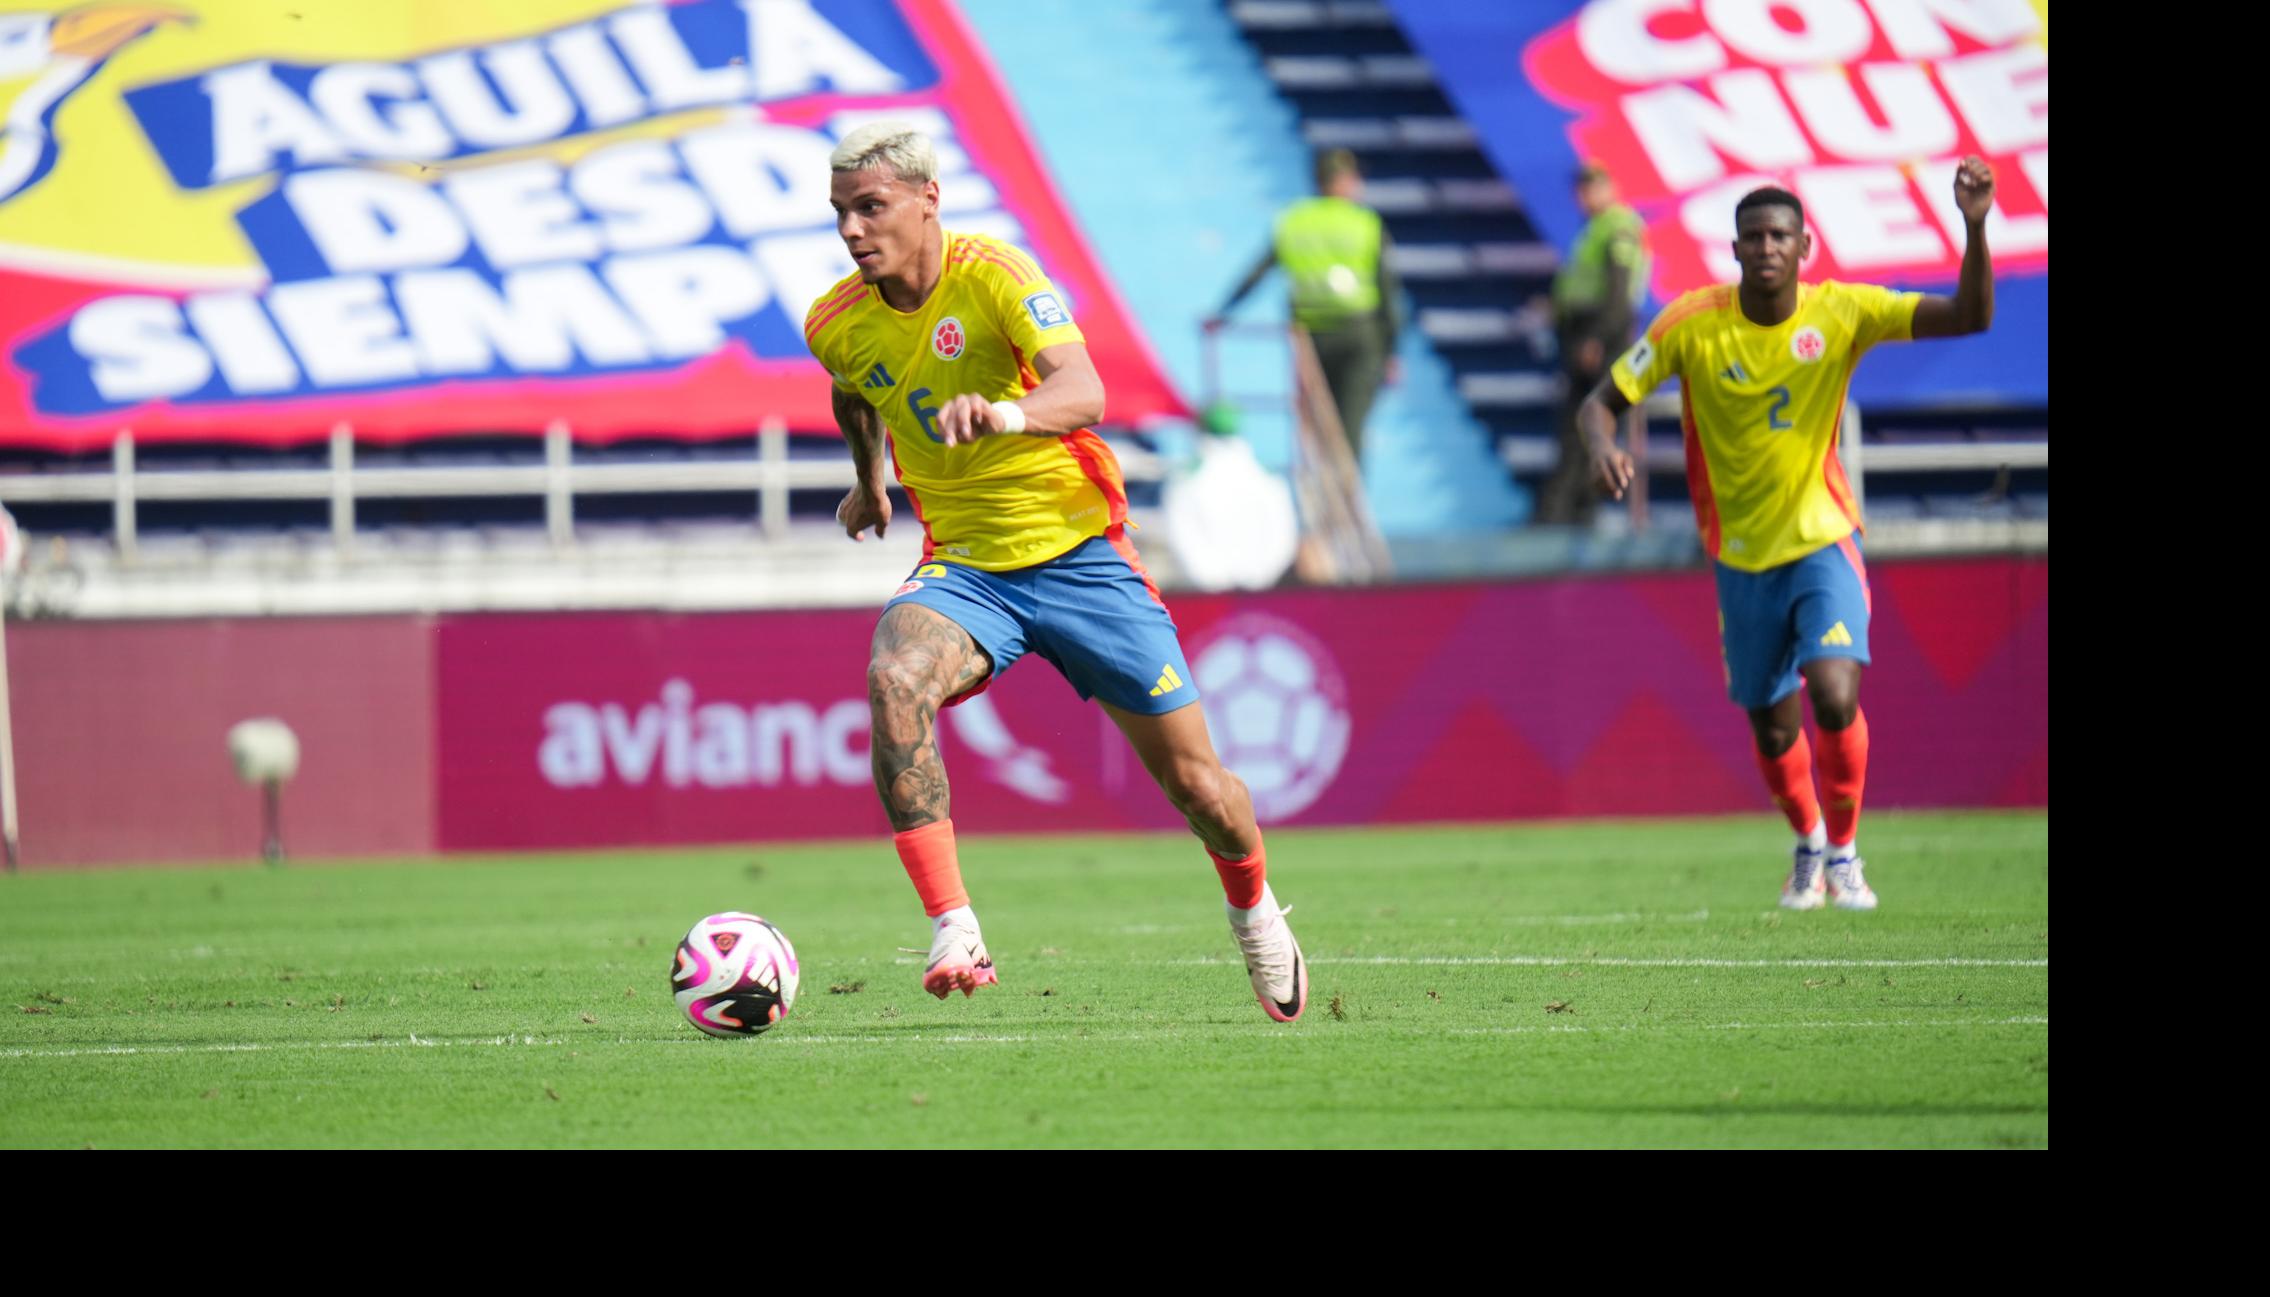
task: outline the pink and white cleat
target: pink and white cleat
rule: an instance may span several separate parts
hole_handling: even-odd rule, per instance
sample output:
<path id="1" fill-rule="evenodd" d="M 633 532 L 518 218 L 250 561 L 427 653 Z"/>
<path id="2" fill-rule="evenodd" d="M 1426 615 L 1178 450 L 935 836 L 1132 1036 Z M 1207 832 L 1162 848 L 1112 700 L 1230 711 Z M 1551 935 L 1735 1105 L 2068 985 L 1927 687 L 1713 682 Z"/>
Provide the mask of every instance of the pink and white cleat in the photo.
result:
<path id="1" fill-rule="evenodd" d="M 1248 968 L 1250 981 L 1258 1001 L 1273 1021 L 1289 1023 L 1297 1020 L 1305 1009 L 1309 988 L 1308 972 L 1300 949 L 1283 916 L 1290 908 L 1280 909 L 1266 883 L 1260 904 L 1251 912 L 1255 917 L 1252 923 L 1241 922 L 1241 911 L 1230 909 L 1230 926 Z"/>
<path id="2" fill-rule="evenodd" d="M 993 964 L 973 915 L 964 910 L 940 916 L 935 926 L 933 943 L 923 977 L 923 989 L 942 1000 L 958 989 L 968 998 L 978 987 L 998 984 L 998 979 Z"/>

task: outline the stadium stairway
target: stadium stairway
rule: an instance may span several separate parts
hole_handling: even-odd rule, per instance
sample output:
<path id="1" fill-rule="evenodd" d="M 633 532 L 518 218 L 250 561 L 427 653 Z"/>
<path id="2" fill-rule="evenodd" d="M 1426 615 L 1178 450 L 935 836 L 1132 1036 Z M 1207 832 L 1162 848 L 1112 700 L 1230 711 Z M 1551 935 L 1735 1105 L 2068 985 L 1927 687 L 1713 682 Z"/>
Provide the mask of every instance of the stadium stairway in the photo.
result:
<path id="1" fill-rule="evenodd" d="M 1379 4 L 1262 5 L 1201 0 L 1133 0 L 1101 6 L 1076 0 L 961 0 L 963 12 L 1003 76 L 1060 191 L 1178 385 L 1195 400 L 1203 397 L 1200 320 L 1213 312 L 1264 249 L 1278 210 L 1311 192 L 1311 150 L 1346 144 L 1362 157 L 1403 254 L 1399 264 L 1417 308 L 1400 350 L 1405 378 L 1375 405 L 1365 449 L 1366 485 L 1382 529 L 1393 540 L 1501 530 L 1526 520 L 1531 498 L 1496 456 L 1491 427 L 1475 416 L 1476 394 L 1535 391 L 1510 383 L 1512 309 L 1551 267 L 1551 251 L 1526 244 L 1512 197 L 1475 150 L 1438 91 L 1405 83 L 1416 60 Z M 1222 346 L 1226 390 L 1285 399 L 1288 362 L 1276 338 L 1228 336 Z M 1281 467 L 1290 460 L 1290 424 L 1282 413 L 1249 413 L 1241 428 L 1265 463 Z M 1350 60 L 1360 80 L 1340 89 L 1297 87 L 1301 58 Z M 1285 319 L 1283 276 L 1274 276 L 1238 312 L 1244 321 Z M 1355 52 L 1333 55 L 1307 49 L 1319 38 Z M 1305 22 L 1269 28 L 1273 8 Z"/>

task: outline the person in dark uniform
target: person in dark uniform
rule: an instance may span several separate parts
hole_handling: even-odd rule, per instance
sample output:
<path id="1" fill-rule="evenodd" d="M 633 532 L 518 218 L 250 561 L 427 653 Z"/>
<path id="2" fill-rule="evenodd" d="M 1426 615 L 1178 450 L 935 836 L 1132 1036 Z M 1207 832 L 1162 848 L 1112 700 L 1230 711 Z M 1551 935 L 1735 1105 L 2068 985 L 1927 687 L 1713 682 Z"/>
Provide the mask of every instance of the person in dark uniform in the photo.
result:
<path id="1" fill-rule="evenodd" d="M 1599 163 L 1588 163 L 1575 174 L 1576 197 L 1587 221 L 1553 283 L 1552 302 L 1563 382 L 1559 413 L 1559 457 L 1555 471 L 1541 494 L 1539 522 L 1589 524 L 1599 498 L 1591 479 L 1589 451 L 1579 429 L 1576 412 L 1606 372 L 1607 363 L 1631 344 L 1638 309 L 1647 291 L 1649 261 L 1644 242 L 1645 224 L 1634 210 L 1620 202 L 1612 178 Z"/>

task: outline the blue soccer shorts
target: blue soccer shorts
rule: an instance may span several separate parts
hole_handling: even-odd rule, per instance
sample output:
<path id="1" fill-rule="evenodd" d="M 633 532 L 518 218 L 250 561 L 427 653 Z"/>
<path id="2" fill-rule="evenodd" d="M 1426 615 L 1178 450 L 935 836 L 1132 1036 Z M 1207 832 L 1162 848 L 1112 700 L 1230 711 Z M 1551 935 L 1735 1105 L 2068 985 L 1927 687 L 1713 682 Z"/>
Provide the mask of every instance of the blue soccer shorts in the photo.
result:
<path id="1" fill-rule="evenodd" d="M 988 680 L 950 701 L 950 705 L 983 690 L 1029 651 L 1052 663 L 1083 699 L 1095 698 L 1133 713 L 1153 715 L 1171 712 L 1199 699 L 1174 623 L 1131 548 L 1113 528 L 1044 563 L 1007 571 L 986 571 L 932 558 L 913 571 L 884 609 L 910 603 L 929 608 L 959 625 L 992 660 Z"/>
<path id="2" fill-rule="evenodd" d="M 1747 710 L 1768 708 L 1801 687 L 1801 664 L 1825 658 L 1849 658 L 1867 665 L 1871 595 L 1856 535 L 1789 563 L 1755 574 L 1716 564 L 1722 646 L 1730 699 Z"/>

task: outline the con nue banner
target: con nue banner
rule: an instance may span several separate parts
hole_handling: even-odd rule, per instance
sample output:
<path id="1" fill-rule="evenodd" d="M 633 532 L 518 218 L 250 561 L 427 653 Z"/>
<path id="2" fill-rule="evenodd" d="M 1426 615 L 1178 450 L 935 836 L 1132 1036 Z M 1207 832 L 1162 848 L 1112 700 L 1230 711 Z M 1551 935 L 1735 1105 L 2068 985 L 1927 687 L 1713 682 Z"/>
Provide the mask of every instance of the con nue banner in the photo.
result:
<path id="1" fill-rule="evenodd" d="M 1528 0 L 1494 5 L 1453 0 L 1392 0 L 1393 10 L 1545 237 L 1565 251 L 1584 224 L 1571 184 L 1579 162 L 1600 162 L 1647 224 L 1654 304 L 1739 275 L 1732 253 L 1734 205 L 1753 188 L 1780 185 L 1801 198 L 1816 248 L 1803 276 L 1951 293 L 1965 247 L 1965 223 L 1953 199 L 1953 174 L 1962 156 L 1981 154 L 1996 170 L 1995 206 L 1985 228 L 1997 279 L 1997 313 L 1991 333 L 1957 342 L 1877 349 L 1857 372 L 1851 393 L 1864 406 L 2044 406 L 2048 403 L 2049 69 L 2047 0 Z"/>

